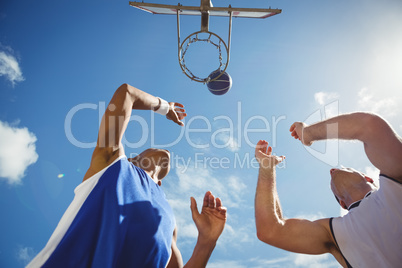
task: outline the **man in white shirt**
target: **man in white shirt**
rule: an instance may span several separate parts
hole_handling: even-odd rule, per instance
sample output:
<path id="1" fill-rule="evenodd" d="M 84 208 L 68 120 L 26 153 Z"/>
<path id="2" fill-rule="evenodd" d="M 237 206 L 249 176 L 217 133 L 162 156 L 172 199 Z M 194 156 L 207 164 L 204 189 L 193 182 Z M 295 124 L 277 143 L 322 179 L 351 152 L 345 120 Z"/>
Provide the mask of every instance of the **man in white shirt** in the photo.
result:
<path id="1" fill-rule="evenodd" d="M 310 125 L 300 122 L 295 122 L 290 129 L 291 135 L 309 147 L 314 141 L 336 138 L 348 140 L 358 140 L 364 143 L 365 152 L 373 165 L 380 170 L 379 191 L 374 185 L 372 179 L 362 173 L 350 168 L 330 169 L 331 188 L 340 205 L 344 208 L 350 210 L 348 214 L 342 217 L 321 219 L 314 221 L 302 219 L 285 219 L 282 213 L 276 188 L 276 179 L 275 166 L 283 160 L 285 156 L 278 156 L 272 155 L 272 149 L 266 141 L 260 140 L 256 146 L 255 155 L 260 165 L 255 202 L 255 211 L 257 235 L 260 240 L 273 246 L 297 253 L 312 254 L 331 253 L 343 267 L 399 267 L 402 262 L 402 140 L 384 119 L 376 115 L 368 113 L 353 113 L 339 116 Z M 337 124 L 337 132 L 328 126 L 332 124 Z"/>

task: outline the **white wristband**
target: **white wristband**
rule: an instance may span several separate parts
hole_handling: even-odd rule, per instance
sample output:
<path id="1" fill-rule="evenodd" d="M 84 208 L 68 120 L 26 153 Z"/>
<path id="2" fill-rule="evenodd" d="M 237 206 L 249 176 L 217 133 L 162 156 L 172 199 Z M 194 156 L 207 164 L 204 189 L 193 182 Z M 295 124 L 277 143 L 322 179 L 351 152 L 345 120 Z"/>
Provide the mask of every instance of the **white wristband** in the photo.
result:
<path id="1" fill-rule="evenodd" d="M 160 102 L 160 106 L 159 107 L 155 112 L 160 114 L 162 115 L 166 115 L 169 111 L 169 103 L 161 98 L 157 97 L 158 98 Z"/>

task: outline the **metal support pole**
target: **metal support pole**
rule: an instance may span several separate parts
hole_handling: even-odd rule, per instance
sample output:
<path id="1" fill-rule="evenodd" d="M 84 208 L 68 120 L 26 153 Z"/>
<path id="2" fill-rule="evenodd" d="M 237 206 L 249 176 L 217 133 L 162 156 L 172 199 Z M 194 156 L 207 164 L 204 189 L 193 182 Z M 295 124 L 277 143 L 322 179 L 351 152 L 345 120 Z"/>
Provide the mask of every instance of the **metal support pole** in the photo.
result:
<path id="1" fill-rule="evenodd" d="M 202 11 L 201 14 L 201 32 L 208 32 L 209 30 L 209 11 Z"/>
<path id="2" fill-rule="evenodd" d="M 211 0 L 201 0 L 200 6 L 201 16 L 201 32 L 208 32 L 209 30 L 209 9 L 211 6 Z"/>
<path id="3" fill-rule="evenodd" d="M 180 59 L 180 49 L 181 45 L 180 40 L 180 20 L 179 15 L 180 17 L 179 13 L 180 11 L 178 8 L 177 13 L 177 33 L 178 41 L 178 45 L 179 61 Z"/>
<path id="4" fill-rule="evenodd" d="M 180 28 L 180 11 L 181 10 L 177 9 L 177 30 L 178 46 L 178 58 L 180 66 L 183 72 L 186 74 L 184 69 L 183 68 L 181 63 L 182 59 L 181 51 Z"/>
<path id="5" fill-rule="evenodd" d="M 228 58 L 227 62 L 229 62 L 230 53 L 231 39 L 232 23 L 232 11 L 229 11 L 230 16 L 229 21 L 229 29 L 228 44 Z"/>

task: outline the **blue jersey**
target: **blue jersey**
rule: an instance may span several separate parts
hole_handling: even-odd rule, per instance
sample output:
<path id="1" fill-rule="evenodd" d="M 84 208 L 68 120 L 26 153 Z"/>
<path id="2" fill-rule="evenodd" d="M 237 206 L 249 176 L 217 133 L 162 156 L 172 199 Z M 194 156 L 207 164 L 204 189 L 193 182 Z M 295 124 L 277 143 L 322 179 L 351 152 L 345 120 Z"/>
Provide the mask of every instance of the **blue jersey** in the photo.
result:
<path id="1" fill-rule="evenodd" d="M 166 199 L 162 190 L 145 172 L 128 161 L 126 157 L 121 157 L 113 163 L 78 186 L 75 190 L 75 198 L 63 216 L 46 246 L 27 267 L 166 267 L 171 255 L 171 245 L 175 222 L 173 212 Z"/>

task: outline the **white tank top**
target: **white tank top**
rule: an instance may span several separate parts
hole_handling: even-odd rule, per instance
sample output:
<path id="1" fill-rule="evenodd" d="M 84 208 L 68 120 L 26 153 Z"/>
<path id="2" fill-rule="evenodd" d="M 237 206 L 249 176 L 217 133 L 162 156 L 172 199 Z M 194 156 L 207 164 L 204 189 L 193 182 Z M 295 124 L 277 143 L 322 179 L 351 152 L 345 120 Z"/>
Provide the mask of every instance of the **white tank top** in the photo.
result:
<path id="1" fill-rule="evenodd" d="M 344 216 L 331 219 L 331 230 L 341 252 L 348 263 L 353 267 L 402 267 L 402 184 L 391 178 L 384 175 L 380 175 L 380 189 L 374 192 L 362 200 L 358 207 L 353 208 Z"/>

